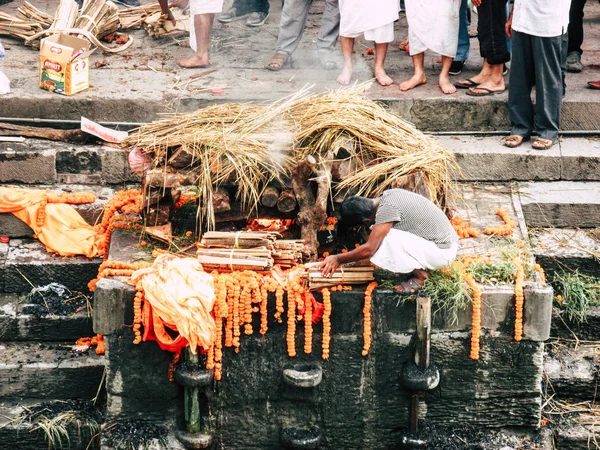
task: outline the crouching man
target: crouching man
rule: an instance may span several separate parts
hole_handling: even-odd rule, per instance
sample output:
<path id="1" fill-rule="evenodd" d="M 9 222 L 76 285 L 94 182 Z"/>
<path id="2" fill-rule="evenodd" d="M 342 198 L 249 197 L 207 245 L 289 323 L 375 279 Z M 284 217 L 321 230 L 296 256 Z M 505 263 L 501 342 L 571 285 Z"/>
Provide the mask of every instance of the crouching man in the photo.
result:
<path id="1" fill-rule="evenodd" d="M 421 289 L 429 275 L 428 271 L 442 268 L 448 265 L 455 259 L 458 245 L 458 236 L 443 211 L 425 197 L 402 189 L 392 189 L 384 192 L 380 198 L 372 199 L 356 196 L 349 197 L 341 204 L 341 218 L 349 227 L 360 225 L 372 226 L 368 241 L 350 252 L 328 256 L 320 266 L 323 276 L 331 276 L 341 264 L 368 259 L 377 266 L 395 273 L 412 273 L 412 278 L 395 286 L 397 292 L 404 295 L 412 295 Z"/>

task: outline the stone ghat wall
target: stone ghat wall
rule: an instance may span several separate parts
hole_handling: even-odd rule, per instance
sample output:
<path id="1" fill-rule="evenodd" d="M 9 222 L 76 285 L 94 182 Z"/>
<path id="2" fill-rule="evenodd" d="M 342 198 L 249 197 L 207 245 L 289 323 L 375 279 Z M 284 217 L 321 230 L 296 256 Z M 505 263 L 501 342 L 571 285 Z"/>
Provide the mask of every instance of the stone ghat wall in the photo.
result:
<path id="1" fill-rule="evenodd" d="M 412 343 L 415 319 L 414 301 L 401 306 L 390 291 L 376 291 L 373 297 L 373 340 L 369 356 L 362 357 L 363 291 L 332 293 L 332 323 L 331 355 L 328 361 L 321 360 L 321 324 L 314 326 L 313 353 L 307 356 L 303 351 L 303 327 L 299 325 L 296 337 L 298 358 L 287 357 L 285 337 L 286 325 L 272 322 L 266 335 L 242 335 L 240 353 L 225 348 L 223 360 L 223 379 L 202 390 L 200 396 L 204 432 L 211 434 L 221 447 L 229 449 L 274 449 L 282 447 L 280 441 L 283 430 L 318 428 L 322 435 L 321 448 L 363 448 L 384 449 L 397 447 L 401 434 L 407 431 L 410 392 L 403 387 L 401 377 L 403 367 L 415 357 Z M 484 294 L 484 305 L 496 304 L 485 312 L 480 361 L 469 360 L 469 322 L 464 317 L 453 327 L 446 326 L 438 315 L 431 339 L 431 356 L 441 375 L 440 386 L 420 397 L 421 422 L 430 426 L 515 427 L 535 428 L 539 426 L 542 399 L 543 343 L 549 332 L 551 296 L 541 290 L 526 292 L 525 331 L 531 337 L 518 343 L 512 340 L 511 296 L 504 290 L 505 306 L 497 292 Z M 138 416 L 165 422 L 174 420 L 183 429 L 183 394 L 177 385 L 168 381 L 167 373 L 172 354 L 160 350 L 154 341 L 133 345 L 132 329 L 121 324 L 132 324 L 133 289 L 117 281 L 104 279 L 98 283 L 95 297 L 94 322 L 95 331 L 106 335 L 107 344 L 107 366 L 108 418 Z M 316 364 L 322 369 L 322 381 L 316 387 L 304 388 L 292 386 L 284 381 L 283 370 L 302 363 Z"/>

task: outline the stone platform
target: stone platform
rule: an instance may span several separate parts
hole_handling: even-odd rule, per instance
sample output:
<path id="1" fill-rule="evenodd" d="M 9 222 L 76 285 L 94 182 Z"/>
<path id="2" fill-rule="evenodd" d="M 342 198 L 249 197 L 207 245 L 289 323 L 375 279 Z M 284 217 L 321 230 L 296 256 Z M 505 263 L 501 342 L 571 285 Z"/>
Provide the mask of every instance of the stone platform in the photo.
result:
<path id="1" fill-rule="evenodd" d="M 271 2 L 271 12 L 265 26 L 251 30 L 241 21 L 226 25 L 216 24 L 213 31 L 211 57 L 217 71 L 201 78 L 191 80 L 190 75 L 198 73 L 203 69 L 182 70 L 175 63 L 176 59 L 189 54 L 190 50 L 177 47 L 175 40 L 154 40 L 140 30 L 133 33 L 135 43 L 122 54 L 109 55 L 98 52 L 92 56 L 91 89 L 71 97 L 52 94 L 37 87 L 39 57 L 36 51 L 10 39 L 3 39 L 8 49 L 4 71 L 12 81 L 12 93 L 2 97 L 2 117 L 79 120 L 81 115 L 97 121 L 149 122 L 167 113 L 192 111 L 216 102 L 270 102 L 295 93 L 304 86 L 312 85 L 317 92 L 339 87 L 335 82 L 337 71 L 327 71 L 321 68 L 316 54 L 315 43 L 324 2 L 317 0 L 313 2 L 303 40 L 294 55 L 292 66 L 276 73 L 267 71 L 264 67 L 275 48 L 281 9 L 281 2 Z M 436 54 L 427 53 L 425 59 L 428 84 L 406 93 L 399 91 L 397 84 L 411 76 L 412 61 L 407 53 L 398 49 L 398 44 L 407 34 L 406 16 L 402 12 L 396 27 L 396 41 L 390 45 L 387 60 L 387 71 L 397 83 L 386 88 L 375 84 L 368 90 L 369 97 L 381 101 L 422 130 L 437 131 L 454 131 L 507 130 L 509 126 L 507 111 L 507 93 L 490 97 L 477 98 L 466 96 L 463 90 L 451 96 L 442 95 L 435 81 L 441 65 Z M 588 1 L 585 10 L 585 35 L 583 61 L 586 67 L 581 74 L 567 74 L 568 88 L 563 107 L 562 126 L 564 130 L 600 130 L 600 93 L 586 89 L 587 81 L 600 79 L 598 56 L 600 52 L 600 4 Z M 372 43 L 357 39 L 355 50 L 355 75 L 352 81 L 363 82 L 371 79 L 374 57 L 366 54 Z M 456 80 L 475 75 L 482 65 L 477 39 L 471 39 L 471 56 L 462 74 Z M 57 0 L 43 0 L 35 3 L 38 8 L 50 12 L 56 10 Z M 0 11 L 13 13 L 22 0 L 0 6 Z M 210 91 L 216 87 L 223 88 L 223 94 L 213 95 Z M 478 19 L 475 13 L 472 28 Z"/>

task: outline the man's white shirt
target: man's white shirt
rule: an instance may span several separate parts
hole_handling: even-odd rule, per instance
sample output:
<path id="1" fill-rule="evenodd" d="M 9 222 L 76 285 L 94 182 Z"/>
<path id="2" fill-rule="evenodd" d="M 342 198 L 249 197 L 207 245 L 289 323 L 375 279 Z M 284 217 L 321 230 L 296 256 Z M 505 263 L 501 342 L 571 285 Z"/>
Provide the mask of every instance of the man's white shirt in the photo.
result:
<path id="1" fill-rule="evenodd" d="M 569 12 L 571 0 L 515 0 L 513 14 L 512 29 L 516 31 L 539 37 L 556 37 L 566 33 L 569 22 Z"/>

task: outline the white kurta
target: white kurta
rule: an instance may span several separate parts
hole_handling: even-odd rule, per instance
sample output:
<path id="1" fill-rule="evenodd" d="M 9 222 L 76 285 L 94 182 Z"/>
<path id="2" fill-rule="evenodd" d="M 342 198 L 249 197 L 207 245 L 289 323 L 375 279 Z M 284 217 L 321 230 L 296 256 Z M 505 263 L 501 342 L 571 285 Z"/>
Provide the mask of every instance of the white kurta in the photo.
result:
<path id="1" fill-rule="evenodd" d="M 429 49 L 444 56 L 455 57 L 458 43 L 459 11 L 461 0 L 405 0 L 405 4 L 408 23 L 410 55 L 416 55 Z"/>
<path id="2" fill-rule="evenodd" d="M 194 16 L 201 14 L 208 14 L 212 13 L 217 14 L 222 12 L 224 0 L 189 0 L 190 16 L 190 46 L 195 52 L 197 49 L 196 40 L 195 25 Z"/>
<path id="3" fill-rule="evenodd" d="M 340 36 L 347 37 L 356 37 L 361 34 L 384 27 L 389 30 L 391 24 L 391 29 L 393 34 L 393 22 L 398 19 L 398 0 L 375 0 L 371 1 L 359 0 L 339 0 L 340 18 Z M 379 33 L 371 34 L 371 36 L 379 36 Z"/>
<path id="4" fill-rule="evenodd" d="M 454 243 L 449 249 L 441 249 L 433 242 L 408 232 L 392 228 L 386 236 L 377 251 L 371 259 L 371 262 L 377 266 L 395 273 L 409 273 L 416 269 L 437 270 L 447 266 L 455 259 L 457 251 L 458 244 Z"/>

